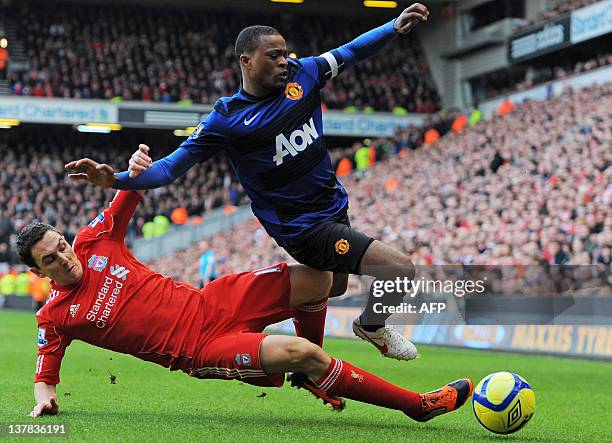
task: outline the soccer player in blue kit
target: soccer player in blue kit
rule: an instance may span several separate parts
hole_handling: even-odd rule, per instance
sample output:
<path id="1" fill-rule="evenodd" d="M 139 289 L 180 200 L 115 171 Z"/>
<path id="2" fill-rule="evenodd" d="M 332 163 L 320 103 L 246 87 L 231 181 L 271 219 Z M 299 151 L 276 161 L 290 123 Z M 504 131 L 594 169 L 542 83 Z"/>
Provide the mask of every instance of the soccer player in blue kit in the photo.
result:
<path id="1" fill-rule="evenodd" d="M 428 20 L 429 11 L 423 4 L 415 3 L 404 10 L 397 18 L 358 37 L 351 42 L 318 56 L 296 59 L 288 57 L 285 40 L 276 29 L 266 26 L 250 26 L 241 31 L 235 43 L 235 54 L 242 70 L 242 85 L 235 95 L 218 99 L 213 110 L 175 151 L 152 163 L 147 145 L 141 145 L 131 158 L 128 171 L 115 174 L 112 167 L 84 159 L 68 163 L 65 168 L 77 171 L 70 176 L 75 179 L 84 179 L 101 186 L 122 189 L 152 189 L 172 183 L 196 164 L 207 160 L 222 151 L 227 151 L 231 163 L 251 201 L 252 210 L 269 234 L 297 261 L 319 270 L 335 272 L 330 297 L 342 295 L 346 290 L 349 273 L 370 275 L 379 279 L 414 278 L 414 265 L 407 255 L 352 228 L 348 222 L 348 193 L 335 176 L 323 136 L 320 89 L 345 69 L 379 52 L 396 37 L 408 34 L 419 22 Z M 378 300 L 371 295 L 364 313 L 353 322 L 353 330 L 357 336 L 372 343 L 383 355 L 400 360 L 412 360 L 418 355 L 415 346 L 393 328 L 384 324 L 389 315 L 374 315 L 372 307 Z M 327 300 L 298 307 L 294 321 L 297 334 L 322 346 Z M 325 397 L 310 380 L 296 381 L 321 397 Z"/>

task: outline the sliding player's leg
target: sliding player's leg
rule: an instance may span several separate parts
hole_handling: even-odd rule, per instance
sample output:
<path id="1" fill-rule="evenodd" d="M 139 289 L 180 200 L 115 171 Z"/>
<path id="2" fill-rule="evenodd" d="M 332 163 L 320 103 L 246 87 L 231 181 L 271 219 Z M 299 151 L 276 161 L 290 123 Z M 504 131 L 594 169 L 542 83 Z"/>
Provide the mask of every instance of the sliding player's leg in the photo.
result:
<path id="1" fill-rule="evenodd" d="M 286 372 L 301 372 L 307 374 L 317 388 L 325 392 L 381 407 L 399 410 L 417 421 L 426 421 L 438 415 L 452 411 L 463 405 L 472 393 L 473 385 L 469 379 L 461 379 L 428 393 L 419 393 L 401 388 L 345 361 L 331 357 L 319 347 L 302 338 L 296 337 L 269 335 L 262 340 L 259 355 L 260 366 L 268 374 L 276 374 Z"/>

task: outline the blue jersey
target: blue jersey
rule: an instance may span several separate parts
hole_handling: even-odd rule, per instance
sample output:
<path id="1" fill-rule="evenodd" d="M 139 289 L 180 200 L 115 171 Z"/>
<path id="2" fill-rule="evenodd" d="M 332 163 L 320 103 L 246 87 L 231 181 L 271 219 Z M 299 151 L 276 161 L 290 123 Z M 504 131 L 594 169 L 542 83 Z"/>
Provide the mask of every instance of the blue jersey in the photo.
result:
<path id="1" fill-rule="evenodd" d="M 153 163 L 151 168 L 135 178 L 130 178 L 127 171 L 118 174 L 117 189 L 149 189 L 170 183 L 198 162 L 206 160 L 225 150 L 236 173 L 252 202 L 253 211 L 267 231 L 282 246 L 287 246 L 293 239 L 343 210 L 348 204 L 347 192 L 335 176 L 323 137 L 320 91 L 326 81 L 334 77 L 346 67 L 377 53 L 395 36 L 394 20 L 359 36 L 345 45 L 316 57 L 288 60 L 288 77 L 283 90 L 273 96 L 262 98 L 253 97 L 241 89 L 234 96 L 218 99 L 213 110 L 178 149 L 166 157 Z"/>
<path id="2" fill-rule="evenodd" d="M 223 150 L 227 152 L 231 163 L 241 183 L 251 200 L 252 210 L 270 235 L 283 247 L 286 239 L 298 236 L 318 223 L 336 214 L 348 205 L 347 192 L 335 176 L 323 136 L 320 90 L 326 80 L 334 74 L 325 57 L 311 57 L 298 60 L 292 59 L 288 61 L 288 76 L 284 90 L 277 95 L 263 99 L 254 97 L 241 89 L 235 95 L 219 99 L 215 104 L 214 109 L 181 146 L 203 161 Z"/>

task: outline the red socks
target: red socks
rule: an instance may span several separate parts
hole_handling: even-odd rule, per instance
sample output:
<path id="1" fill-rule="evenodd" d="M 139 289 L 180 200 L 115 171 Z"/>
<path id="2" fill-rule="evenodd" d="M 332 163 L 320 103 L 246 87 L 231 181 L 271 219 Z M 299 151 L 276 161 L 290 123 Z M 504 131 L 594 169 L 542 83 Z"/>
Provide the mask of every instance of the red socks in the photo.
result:
<path id="1" fill-rule="evenodd" d="M 327 298 L 316 302 L 300 305 L 295 308 L 296 312 L 295 317 L 293 320 L 297 336 L 302 337 L 319 346 L 322 347 L 324 334 L 325 321 L 327 309 Z"/>
<path id="2" fill-rule="evenodd" d="M 330 366 L 323 375 L 316 383 L 320 388 L 331 394 L 387 408 L 399 410 L 412 417 L 419 415 L 421 411 L 421 399 L 418 393 L 398 387 L 380 378 L 346 362 L 332 357 Z"/>

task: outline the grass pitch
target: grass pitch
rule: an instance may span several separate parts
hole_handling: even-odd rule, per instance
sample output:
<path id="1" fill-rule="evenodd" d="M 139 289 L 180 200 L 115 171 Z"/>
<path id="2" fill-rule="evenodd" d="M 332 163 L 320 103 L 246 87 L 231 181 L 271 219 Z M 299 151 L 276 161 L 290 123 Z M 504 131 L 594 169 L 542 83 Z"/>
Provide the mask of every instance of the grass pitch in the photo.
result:
<path id="1" fill-rule="evenodd" d="M 282 441 L 421 442 L 534 441 L 610 441 L 610 409 L 612 364 L 603 362 L 421 346 L 421 358 L 409 363 L 381 358 L 372 347 L 359 340 L 326 339 L 326 351 L 404 387 L 419 391 L 432 390 L 449 381 L 465 376 L 471 377 L 475 383 L 491 372 L 506 370 L 522 374 L 535 390 L 537 406 L 534 418 L 524 429 L 513 435 L 499 436 L 489 433 L 476 422 L 469 403 L 457 411 L 421 425 L 400 413 L 348 400 L 347 408 L 341 413 L 332 412 L 304 391 L 290 388 L 287 384 L 282 388 L 258 388 L 234 381 L 198 380 L 128 356 L 96 348 L 81 342 L 73 342 L 66 352 L 61 371 L 62 382 L 57 388 L 60 411 L 59 416 L 34 419 L 27 416 L 34 404 L 32 379 L 36 358 L 37 327 L 32 313 L 0 311 L 0 423 L 68 423 L 70 441 L 230 441 L 235 442 Z M 111 385 L 111 374 L 117 378 Z"/>

